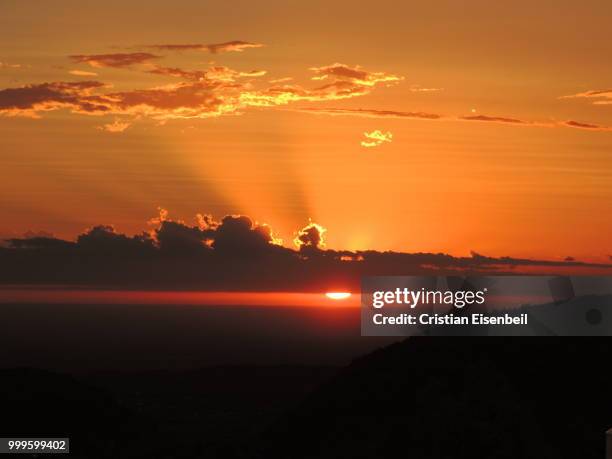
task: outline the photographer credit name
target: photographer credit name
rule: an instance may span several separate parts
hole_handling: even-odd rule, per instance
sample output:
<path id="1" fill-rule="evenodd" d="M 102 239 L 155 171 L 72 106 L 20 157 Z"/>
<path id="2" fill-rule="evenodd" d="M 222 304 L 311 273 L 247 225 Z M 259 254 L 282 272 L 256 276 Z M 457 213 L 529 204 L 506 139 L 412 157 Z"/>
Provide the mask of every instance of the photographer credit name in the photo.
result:
<path id="1" fill-rule="evenodd" d="M 491 316 L 480 313 L 475 313 L 468 315 L 457 316 L 453 314 L 431 314 L 427 313 L 415 314 L 403 313 L 395 315 L 387 316 L 381 313 L 373 314 L 372 320 L 375 325 L 527 325 L 528 315 L 524 313 L 515 316 L 515 315 L 506 314 L 498 316 Z"/>

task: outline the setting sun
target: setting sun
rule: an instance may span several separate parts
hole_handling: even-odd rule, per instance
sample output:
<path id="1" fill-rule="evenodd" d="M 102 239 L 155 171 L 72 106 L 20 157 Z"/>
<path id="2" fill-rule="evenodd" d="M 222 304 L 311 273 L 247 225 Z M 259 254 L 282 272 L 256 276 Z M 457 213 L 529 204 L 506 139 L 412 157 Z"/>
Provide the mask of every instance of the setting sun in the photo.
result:
<path id="1" fill-rule="evenodd" d="M 351 297 L 351 293 L 347 292 L 328 292 L 324 295 L 329 298 L 335 300 L 342 300 Z"/>

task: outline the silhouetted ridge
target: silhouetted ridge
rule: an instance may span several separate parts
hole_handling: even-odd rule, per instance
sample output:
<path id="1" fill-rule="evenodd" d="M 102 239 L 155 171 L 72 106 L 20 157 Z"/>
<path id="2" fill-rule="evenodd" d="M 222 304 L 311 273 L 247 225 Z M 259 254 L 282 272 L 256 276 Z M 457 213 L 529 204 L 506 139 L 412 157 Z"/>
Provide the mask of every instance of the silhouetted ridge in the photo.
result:
<path id="1" fill-rule="evenodd" d="M 387 457 L 434 458 L 603 458 L 605 430 L 612 425 L 612 395 L 610 391 L 611 374 L 603 367 L 610 357 L 610 344 L 604 339 L 520 338 L 508 339 L 413 337 L 356 360 L 331 382 L 314 393 L 294 412 L 278 423 L 268 434 L 261 457 L 306 458 L 383 458 Z"/>
<path id="2" fill-rule="evenodd" d="M 107 392 L 79 381 L 71 376 L 40 370 L 24 368 L 20 369 L 0 369 L 0 392 L 3 396 L 0 420 L 0 437 L 45 438 L 70 438 L 70 458 L 82 458 L 147 457 L 154 449 L 147 436 L 155 437 L 155 429 L 153 425 L 123 407 Z"/>

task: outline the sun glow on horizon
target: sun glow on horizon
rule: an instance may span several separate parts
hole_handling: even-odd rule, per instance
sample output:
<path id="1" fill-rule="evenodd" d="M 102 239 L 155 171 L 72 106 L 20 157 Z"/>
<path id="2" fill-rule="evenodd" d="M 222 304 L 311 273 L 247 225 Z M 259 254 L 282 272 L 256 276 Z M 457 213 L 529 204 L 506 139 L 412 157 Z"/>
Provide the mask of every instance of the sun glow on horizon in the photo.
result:
<path id="1" fill-rule="evenodd" d="M 343 300 L 348 298 L 352 296 L 350 292 L 328 292 L 324 295 L 328 298 L 335 300 Z"/>

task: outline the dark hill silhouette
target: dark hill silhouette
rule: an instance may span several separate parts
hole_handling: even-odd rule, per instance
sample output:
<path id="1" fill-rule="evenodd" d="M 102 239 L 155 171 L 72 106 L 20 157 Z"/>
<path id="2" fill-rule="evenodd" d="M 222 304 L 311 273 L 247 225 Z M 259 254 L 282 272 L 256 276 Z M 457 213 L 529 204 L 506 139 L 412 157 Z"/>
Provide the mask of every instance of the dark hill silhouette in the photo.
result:
<path id="1" fill-rule="evenodd" d="M 606 338 L 475 338 L 413 337 L 357 359 L 345 369 L 297 367 L 215 367 L 187 372 L 99 373 L 83 376 L 72 376 L 31 369 L 0 370 L 0 392 L 4 394 L 0 430 L 1 436 L 70 436 L 72 458 L 200 457 L 221 458 L 366 458 L 407 457 L 419 459 L 485 457 L 490 458 L 587 459 L 603 457 L 605 431 L 612 425 L 611 374 L 605 369 L 612 346 Z"/>
<path id="2" fill-rule="evenodd" d="M 149 457 L 154 448 L 148 438 L 155 437 L 156 428 L 153 424 L 122 406 L 106 391 L 82 382 L 71 376 L 43 370 L 22 368 L 18 369 L 0 369 L 0 392 L 2 396 L 2 407 L 0 419 L 0 437 L 45 438 L 71 438 L 69 457 L 80 458 L 105 458 L 124 457 L 142 458 Z"/>
<path id="3" fill-rule="evenodd" d="M 612 424 L 612 374 L 606 369 L 612 346 L 607 338 L 470 338 L 412 337 L 356 360 L 333 380 L 307 398 L 299 408 L 278 422 L 266 435 L 260 453 L 260 457 L 297 458 L 366 458 L 407 457 L 414 458 L 582 458 L 604 458 L 605 432 Z"/>
<path id="4" fill-rule="evenodd" d="M 70 437 L 70 458 L 104 459 L 173 458 L 214 458 L 233 459 L 253 457 L 253 445 L 261 432 L 290 407 L 295 405 L 309 392 L 338 371 L 337 367 L 297 366 L 220 366 L 181 371 L 128 371 L 78 372 L 72 375 L 27 368 L 0 369 L 0 392 L 3 396 L 0 418 L 0 437 Z"/>

